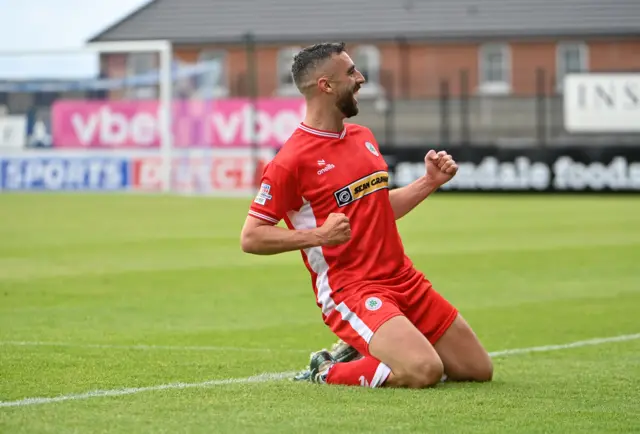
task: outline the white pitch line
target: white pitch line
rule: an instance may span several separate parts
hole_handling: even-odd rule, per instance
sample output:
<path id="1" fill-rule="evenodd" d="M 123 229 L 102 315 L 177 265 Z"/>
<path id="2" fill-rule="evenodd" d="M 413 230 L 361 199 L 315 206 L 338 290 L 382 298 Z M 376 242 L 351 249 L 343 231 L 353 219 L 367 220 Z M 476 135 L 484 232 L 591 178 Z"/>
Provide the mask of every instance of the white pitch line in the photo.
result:
<path id="1" fill-rule="evenodd" d="M 293 376 L 296 372 L 282 372 L 278 373 L 263 373 L 255 376 L 231 379 L 212 380 L 198 383 L 174 383 L 145 387 L 90 391 L 85 393 L 64 395 L 55 397 L 35 397 L 12 401 L 0 401 L 0 407 L 18 407 L 86 399 L 99 397 L 131 395 L 144 392 L 175 389 L 200 388 L 233 384 L 261 383 L 280 380 Z M 540 352 L 548 352 L 567 349 L 598 345 L 609 343 L 628 341 L 640 339 L 640 334 L 622 335 L 604 338 L 598 338 L 562 344 L 503 350 L 489 353 L 491 357 L 499 357 Z"/>
<path id="2" fill-rule="evenodd" d="M 84 348 L 111 349 L 134 350 L 167 350 L 190 351 L 227 351 L 250 352 L 264 352 L 269 353 L 284 352 L 309 353 L 309 350 L 293 349 L 235 347 L 219 346 L 180 346 L 148 345 L 144 344 L 134 345 L 102 344 L 86 344 L 58 342 L 24 341 L 0 341 L 0 346 L 54 346 L 61 347 Z"/>
<path id="3" fill-rule="evenodd" d="M 214 380 L 197 383 L 173 383 L 146 387 L 91 391 L 79 394 L 64 395 L 50 398 L 42 397 L 27 398 L 17 401 L 0 402 L 0 407 L 9 407 L 24 406 L 53 403 L 71 400 L 82 400 L 96 397 L 121 396 L 135 394 L 143 392 L 164 390 L 171 389 L 177 389 L 198 388 L 234 384 L 263 383 L 263 382 L 279 380 L 295 374 L 294 372 L 286 372 L 282 373 L 265 373 L 250 377 L 230 379 Z"/>
<path id="4" fill-rule="evenodd" d="M 640 333 L 638 334 L 622 335 L 613 337 L 601 338 L 597 338 L 564 344 L 533 347 L 527 348 L 502 350 L 489 353 L 490 357 L 498 357 L 512 355 L 540 352 L 545 352 L 568 349 L 588 346 L 599 345 L 609 343 L 629 341 L 640 339 Z"/>

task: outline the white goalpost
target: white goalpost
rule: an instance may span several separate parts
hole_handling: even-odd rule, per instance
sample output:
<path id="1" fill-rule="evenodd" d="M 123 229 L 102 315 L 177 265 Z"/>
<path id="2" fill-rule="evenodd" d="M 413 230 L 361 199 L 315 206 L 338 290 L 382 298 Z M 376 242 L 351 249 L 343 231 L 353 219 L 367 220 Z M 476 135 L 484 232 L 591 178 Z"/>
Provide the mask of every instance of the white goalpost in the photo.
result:
<path id="1" fill-rule="evenodd" d="M 97 53 L 137 53 L 151 52 L 159 54 L 159 75 L 158 79 L 159 89 L 160 133 L 162 164 L 162 191 L 168 193 L 172 191 L 172 179 L 173 137 L 171 129 L 172 121 L 173 79 L 172 68 L 173 48 L 171 42 L 167 40 L 151 40 L 145 41 L 103 42 L 95 42 L 87 44 L 87 48 Z"/>

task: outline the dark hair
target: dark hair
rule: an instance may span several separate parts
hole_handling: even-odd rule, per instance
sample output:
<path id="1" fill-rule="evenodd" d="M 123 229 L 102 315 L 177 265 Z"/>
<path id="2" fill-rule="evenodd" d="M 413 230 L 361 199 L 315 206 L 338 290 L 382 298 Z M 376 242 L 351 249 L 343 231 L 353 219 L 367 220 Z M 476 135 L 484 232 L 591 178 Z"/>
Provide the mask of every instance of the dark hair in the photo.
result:
<path id="1" fill-rule="evenodd" d="M 294 56 L 293 63 L 291 70 L 294 82 L 301 91 L 301 87 L 304 83 L 306 76 L 310 70 L 318 66 L 320 63 L 334 55 L 342 53 L 345 49 L 345 42 L 331 43 L 326 42 L 316 44 L 306 47 Z"/>

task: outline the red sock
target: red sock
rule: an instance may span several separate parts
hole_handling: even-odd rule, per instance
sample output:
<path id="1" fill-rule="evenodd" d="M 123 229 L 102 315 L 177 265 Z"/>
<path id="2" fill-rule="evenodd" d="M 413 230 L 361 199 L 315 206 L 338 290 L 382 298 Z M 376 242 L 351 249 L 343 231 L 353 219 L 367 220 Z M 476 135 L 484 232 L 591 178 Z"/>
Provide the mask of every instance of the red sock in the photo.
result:
<path id="1" fill-rule="evenodd" d="M 391 372 L 390 368 L 373 357 L 369 356 L 354 361 L 343 363 L 337 363 L 330 368 L 326 380 L 326 384 L 332 384 L 370 387 L 373 388 L 382 386 Z"/>

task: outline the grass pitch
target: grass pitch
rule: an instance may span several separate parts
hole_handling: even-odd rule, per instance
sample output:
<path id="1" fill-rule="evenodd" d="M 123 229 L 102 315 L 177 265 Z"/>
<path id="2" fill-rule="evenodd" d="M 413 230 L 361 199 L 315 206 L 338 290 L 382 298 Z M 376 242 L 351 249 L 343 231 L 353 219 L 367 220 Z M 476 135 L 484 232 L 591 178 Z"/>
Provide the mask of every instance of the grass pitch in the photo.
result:
<path id="1" fill-rule="evenodd" d="M 435 389 L 415 391 L 324 386 L 278 381 L 232 383 L 225 380 L 298 370 L 306 365 L 309 352 L 330 345 L 335 339 L 323 324 L 298 252 L 265 258 L 242 254 L 237 240 L 250 200 L 94 195 L 0 195 L 0 402 L 0 433 L 257 432 L 410 432 L 465 433 L 513 432 L 566 433 L 640 432 L 640 339 L 542 352 L 507 355 L 495 358 L 495 381 L 489 384 L 446 384 Z M 640 199 L 636 197 L 551 197 L 435 195 L 398 223 L 408 254 L 439 290 L 461 310 L 489 351 L 549 345 L 640 333 Z M 25 399 L 74 395 L 79 399 L 39 403 Z M 94 390 L 115 391 L 117 396 L 83 396 Z M 174 383 L 201 383 L 214 380 L 206 386 L 179 388 Z M 142 390 L 132 388 L 174 384 L 171 388 Z"/>

